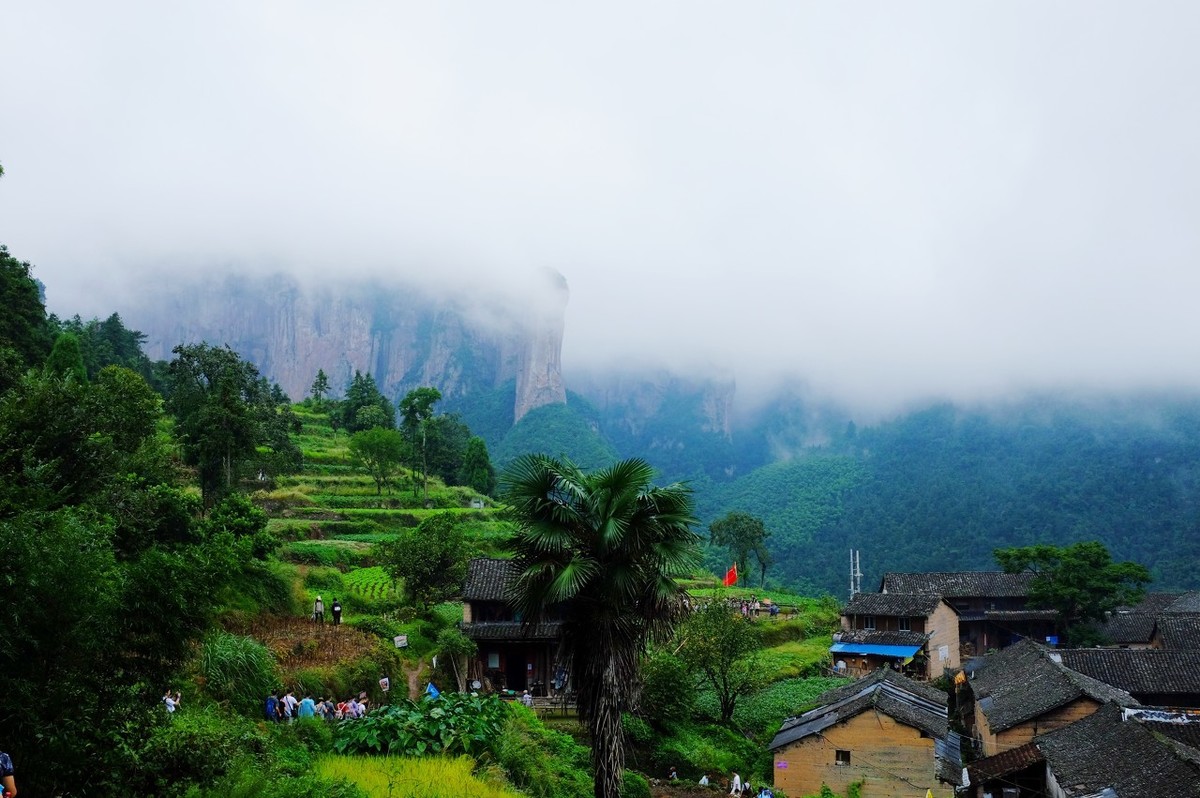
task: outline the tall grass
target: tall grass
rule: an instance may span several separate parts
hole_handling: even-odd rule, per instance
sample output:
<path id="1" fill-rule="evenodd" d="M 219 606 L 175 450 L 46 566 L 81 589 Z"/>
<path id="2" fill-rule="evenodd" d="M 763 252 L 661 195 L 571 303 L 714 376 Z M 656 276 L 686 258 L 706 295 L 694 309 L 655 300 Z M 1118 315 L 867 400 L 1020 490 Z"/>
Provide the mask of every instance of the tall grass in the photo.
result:
<path id="1" fill-rule="evenodd" d="M 227 701 L 239 711 L 252 713 L 258 710 L 266 695 L 281 682 L 275 656 L 264 646 L 252 638 L 234 635 L 226 632 L 216 632 L 206 639 L 201 650 L 200 669 L 208 693 L 215 699 Z"/>
<path id="2" fill-rule="evenodd" d="M 343 778 L 351 782 L 373 798 L 484 798 L 521 798 L 520 794 L 508 788 L 496 776 L 486 780 L 473 774 L 474 762 L 468 757 L 451 758 L 433 757 L 373 757 L 328 755 L 320 758 L 315 762 L 317 774 L 330 779 Z"/>

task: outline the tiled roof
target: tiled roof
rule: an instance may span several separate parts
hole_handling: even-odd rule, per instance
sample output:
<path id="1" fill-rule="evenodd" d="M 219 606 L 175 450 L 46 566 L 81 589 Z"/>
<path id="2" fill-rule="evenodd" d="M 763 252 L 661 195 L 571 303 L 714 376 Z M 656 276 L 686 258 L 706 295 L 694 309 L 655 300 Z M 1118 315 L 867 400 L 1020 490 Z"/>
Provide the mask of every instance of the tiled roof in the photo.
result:
<path id="1" fill-rule="evenodd" d="M 1155 614 L 1143 612 L 1118 612 L 1109 616 L 1101 627 L 1101 632 L 1108 641 L 1114 644 L 1145 644 L 1150 642 L 1155 626 Z"/>
<path id="2" fill-rule="evenodd" d="M 918 632 L 906 631 L 854 630 L 846 630 L 836 634 L 836 642 L 878 645 L 911 646 L 922 646 L 929 636 Z"/>
<path id="3" fill-rule="evenodd" d="M 1023 597 L 1028 595 L 1029 585 L 1034 576 L 1030 573 L 1009 574 L 1002 572 L 929 572 L 925 573 L 886 573 L 881 583 L 881 592 L 914 594 L 919 593 L 940 595 L 944 598 L 998 597 Z"/>
<path id="4" fill-rule="evenodd" d="M 1200 591 L 1195 591 L 1183 594 L 1164 608 L 1162 612 L 1166 614 L 1200 614 Z"/>
<path id="5" fill-rule="evenodd" d="M 1064 649 L 1059 652 L 1063 664 L 1072 669 L 1130 693 L 1151 693 L 1200 694 L 1200 651 L 1180 651 L 1145 649 Z"/>
<path id="6" fill-rule="evenodd" d="M 1128 693 L 1073 670 L 1054 660 L 1051 651 L 1029 640 L 1023 640 L 986 657 L 970 683 L 976 700 L 993 732 L 1006 730 L 1085 696 L 1102 703 L 1111 701 L 1130 706 L 1138 704 Z"/>
<path id="7" fill-rule="evenodd" d="M 505 590 L 512 575 L 512 566 L 510 560 L 487 558 L 475 558 L 469 561 L 467 577 L 464 584 L 463 597 L 465 601 L 503 601 L 505 597 Z"/>
<path id="8" fill-rule="evenodd" d="M 941 602 L 940 596 L 933 594 L 865 593 L 857 593 L 842 611 L 842 615 L 871 615 L 893 617 L 929 617 Z"/>
<path id="9" fill-rule="evenodd" d="M 1041 609 L 1026 609 L 1022 610 L 984 610 L 983 615 L 986 619 L 999 622 L 1006 621 L 1018 621 L 1039 620 L 1054 621 L 1058 616 L 1057 610 Z"/>
<path id="10" fill-rule="evenodd" d="M 1156 629 L 1162 641 L 1162 648 L 1173 650 L 1200 650 L 1200 616 L 1190 615 L 1164 615 L 1158 617 L 1156 623 Z"/>
<path id="11" fill-rule="evenodd" d="M 945 738 L 947 734 L 947 694 L 926 684 L 914 681 L 889 669 L 883 668 L 864 678 L 821 695 L 817 700 L 820 705 L 799 716 L 786 719 L 768 748 L 773 750 L 820 732 L 827 728 L 873 708 L 907 725 L 921 730 L 935 738 Z"/>
<path id="12" fill-rule="evenodd" d="M 1153 796 L 1157 798 L 1195 798 L 1200 795 L 1200 767 L 1189 754 L 1182 753 L 1176 744 L 1158 739 L 1138 721 L 1122 721 L 1120 709 L 1112 705 L 1107 705 L 1087 717 L 1038 738 L 1036 743 L 1056 781 L 1066 798 L 1079 798 L 1096 794 L 1109 787 L 1118 796 Z"/>
<path id="13" fill-rule="evenodd" d="M 992 756 L 977 760 L 967 767 L 971 784 L 978 784 L 986 780 L 997 779 L 1016 773 L 1044 760 L 1042 753 L 1033 742 L 1025 744 L 1002 752 Z"/>
<path id="14" fill-rule="evenodd" d="M 561 622 L 548 622 L 535 624 L 527 626 L 520 622 L 481 622 L 479 623 L 464 623 L 461 627 L 462 632 L 465 636 L 475 640 L 520 640 L 553 639 L 559 638 L 561 629 Z"/>
<path id="15" fill-rule="evenodd" d="M 1133 606 L 1124 606 L 1116 608 L 1118 612 L 1142 613 L 1154 615 L 1159 613 L 1172 603 L 1184 595 L 1180 593 L 1146 592 L 1140 602 Z"/>

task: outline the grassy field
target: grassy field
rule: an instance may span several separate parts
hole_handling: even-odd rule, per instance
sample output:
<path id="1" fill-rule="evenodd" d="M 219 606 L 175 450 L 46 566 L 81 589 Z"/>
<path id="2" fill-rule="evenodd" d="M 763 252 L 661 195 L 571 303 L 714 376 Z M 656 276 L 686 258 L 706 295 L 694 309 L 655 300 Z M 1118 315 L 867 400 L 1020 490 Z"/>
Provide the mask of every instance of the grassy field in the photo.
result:
<path id="1" fill-rule="evenodd" d="M 420 758 L 344 756 L 327 755 L 317 760 L 316 769 L 321 776 L 333 779 L 344 779 L 353 783 L 373 798 L 516 798 L 522 798 L 522 794 L 507 787 L 499 774 L 490 780 L 472 772 L 475 764 L 470 758 L 424 757 Z"/>

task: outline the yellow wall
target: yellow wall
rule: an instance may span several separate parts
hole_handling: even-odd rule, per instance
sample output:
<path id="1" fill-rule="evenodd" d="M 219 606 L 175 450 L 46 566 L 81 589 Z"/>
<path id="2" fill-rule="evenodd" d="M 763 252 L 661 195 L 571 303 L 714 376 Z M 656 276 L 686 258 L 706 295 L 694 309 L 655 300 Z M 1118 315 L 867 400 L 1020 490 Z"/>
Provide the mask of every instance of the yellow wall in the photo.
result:
<path id="1" fill-rule="evenodd" d="M 925 795 L 926 789 L 932 789 L 935 796 L 946 798 L 953 796 L 953 789 L 937 781 L 935 775 L 934 740 L 882 713 L 869 709 L 846 721 L 775 751 L 774 784 L 794 797 L 817 793 L 824 782 L 835 792 L 844 795 L 850 784 L 863 780 L 863 798 L 908 798 Z M 846 766 L 835 765 L 837 749 L 850 751 L 850 764 Z"/>

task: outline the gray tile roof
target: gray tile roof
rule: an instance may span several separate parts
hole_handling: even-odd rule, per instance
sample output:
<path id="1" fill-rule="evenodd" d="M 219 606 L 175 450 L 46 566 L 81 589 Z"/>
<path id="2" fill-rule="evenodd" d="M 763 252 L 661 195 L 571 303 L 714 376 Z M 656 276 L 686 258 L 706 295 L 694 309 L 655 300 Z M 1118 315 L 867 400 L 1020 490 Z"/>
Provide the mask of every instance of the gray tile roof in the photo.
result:
<path id="1" fill-rule="evenodd" d="M 935 738 L 944 738 L 947 734 L 947 694 L 926 684 L 912 680 L 889 669 L 883 668 L 864 678 L 821 695 L 817 700 L 820 705 L 799 716 L 786 719 L 768 748 L 774 750 L 812 735 L 869 709 L 874 708 L 905 724 L 925 732 Z"/>
<path id="2" fill-rule="evenodd" d="M 1147 796 L 1158 798 L 1195 798 L 1200 795 L 1200 767 L 1194 760 L 1193 752 L 1185 752 L 1176 744 L 1156 738 L 1147 727 L 1136 721 L 1123 721 L 1120 709 L 1112 705 L 1106 705 L 1092 715 L 1040 737 L 1036 742 L 1057 782 L 1067 798 L 1079 798 L 1110 789 L 1120 798 Z"/>
<path id="3" fill-rule="evenodd" d="M 904 593 L 911 594 L 922 593 L 939 595 L 945 598 L 999 597 L 1023 597 L 1028 595 L 1029 585 L 1034 576 L 1029 573 L 1010 574 L 1002 572 L 929 572 L 925 573 L 886 573 L 882 579 L 880 591 L 888 593 Z"/>
<path id="4" fill-rule="evenodd" d="M 1158 617 L 1156 623 L 1156 629 L 1161 638 L 1163 648 L 1171 650 L 1200 650 L 1200 616 L 1192 615 L 1164 615 Z"/>
<path id="5" fill-rule="evenodd" d="M 476 640 L 536 640 L 559 639 L 561 631 L 561 622 L 548 622 L 535 624 L 527 626 L 520 622 L 495 622 L 463 623 L 460 630 L 467 637 Z"/>
<path id="6" fill-rule="evenodd" d="M 1164 608 L 1162 612 L 1166 614 L 1200 614 L 1200 591 L 1195 591 L 1183 594 Z"/>
<path id="7" fill-rule="evenodd" d="M 842 610 L 842 615 L 872 615 L 890 617 L 929 617 L 941 602 L 940 596 L 933 594 L 866 593 L 857 593 Z"/>
<path id="8" fill-rule="evenodd" d="M 923 645 L 929 636 L 923 633 L 908 631 L 848 630 L 839 632 L 835 636 L 835 642 L 880 645 L 913 646 Z"/>
<path id="9" fill-rule="evenodd" d="M 1130 693 L 1166 693 L 1200 695 L 1200 651 L 1180 651 L 1145 649 L 1065 649 L 1058 652 L 1067 667 Z"/>
<path id="10" fill-rule="evenodd" d="M 1153 615 L 1159 613 L 1172 603 L 1184 595 L 1180 593 L 1146 592 L 1138 605 L 1118 607 L 1118 612 L 1144 613 Z"/>
<path id="11" fill-rule="evenodd" d="M 1147 612 L 1117 612 L 1108 617 L 1100 629 L 1105 638 L 1113 644 L 1148 644 L 1152 638 L 1155 625 L 1155 615 Z"/>
<path id="12" fill-rule="evenodd" d="M 486 558 L 475 558 L 469 561 L 467 577 L 464 584 L 463 597 L 465 601 L 504 601 L 507 584 L 514 574 L 511 561 L 502 559 Z"/>
<path id="13" fill-rule="evenodd" d="M 1102 703 L 1111 701 L 1130 706 L 1139 704 L 1128 693 L 1073 670 L 1052 658 L 1053 652 L 1027 639 L 985 657 L 971 681 L 972 691 L 993 732 L 1004 731 L 1085 696 Z"/>
<path id="14" fill-rule="evenodd" d="M 971 784 L 977 784 L 989 780 L 1003 778 L 1044 761 L 1043 755 L 1034 742 L 1030 742 L 985 758 L 976 760 L 967 766 Z"/>

